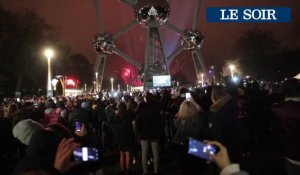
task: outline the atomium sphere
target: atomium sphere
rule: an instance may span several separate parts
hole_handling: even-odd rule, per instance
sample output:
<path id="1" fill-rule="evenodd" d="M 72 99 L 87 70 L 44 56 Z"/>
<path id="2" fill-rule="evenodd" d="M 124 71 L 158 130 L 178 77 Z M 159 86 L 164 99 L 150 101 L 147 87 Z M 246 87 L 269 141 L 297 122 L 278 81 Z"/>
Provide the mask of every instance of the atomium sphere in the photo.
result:
<path id="1" fill-rule="evenodd" d="M 93 43 L 94 48 L 95 52 L 99 53 L 108 54 L 112 54 L 114 48 L 116 47 L 111 35 L 109 33 L 105 32 L 106 33 L 97 33 L 94 38 Z"/>
<path id="2" fill-rule="evenodd" d="M 165 0 L 151 0 L 153 1 L 147 0 L 139 0 L 136 5 L 135 8 L 136 19 L 138 23 L 144 26 L 148 26 L 150 22 L 158 23 L 159 25 L 163 25 L 167 20 L 169 16 L 170 11 L 170 7 L 168 2 Z"/>
<path id="3" fill-rule="evenodd" d="M 202 46 L 204 38 L 203 34 L 199 30 L 195 30 L 187 29 L 184 32 L 184 36 L 181 37 L 181 45 L 184 46 L 185 49 L 188 50 L 200 49 Z"/>

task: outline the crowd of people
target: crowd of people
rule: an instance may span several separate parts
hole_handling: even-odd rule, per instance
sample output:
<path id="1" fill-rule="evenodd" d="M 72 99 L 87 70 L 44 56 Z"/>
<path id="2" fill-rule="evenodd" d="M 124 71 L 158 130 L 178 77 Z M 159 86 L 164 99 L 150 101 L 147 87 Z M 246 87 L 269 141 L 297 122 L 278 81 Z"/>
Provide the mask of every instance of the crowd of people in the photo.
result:
<path id="1" fill-rule="evenodd" d="M 0 114 L 0 174 L 82 174 L 97 173 L 105 164 L 105 153 L 114 152 L 119 154 L 120 174 L 133 174 L 133 163 L 140 162 L 142 169 L 142 174 L 163 174 L 162 168 L 170 162 L 174 162 L 173 169 L 167 174 L 201 174 L 205 175 L 210 174 L 232 175 L 237 174 L 270 174 L 295 175 L 300 173 L 300 81 L 295 79 L 286 80 L 283 85 L 271 87 L 267 90 L 256 81 L 246 84 L 236 84 L 227 76 L 223 85 L 213 85 L 191 91 L 181 86 L 174 94 L 170 89 L 163 89 L 159 91 L 128 94 L 120 94 L 116 97 L 85 95 L 74 97 L 25 97 L 21 99 L 3 99 Z M 196 139 L 208 145 L 214 145 L 220 150 L 216 153 L 209 153 L 210 161 L 188 154 L 189 138 Z M 82 147 L 91 147 L 97 149 L 100 156 L 96 160 L 88 161 L 74 161 L 74 150 Z M 169 155 L 169 159 L 162 161 L 162 156 Z M 190 93 L 191 97 L 186 96 Z"/>

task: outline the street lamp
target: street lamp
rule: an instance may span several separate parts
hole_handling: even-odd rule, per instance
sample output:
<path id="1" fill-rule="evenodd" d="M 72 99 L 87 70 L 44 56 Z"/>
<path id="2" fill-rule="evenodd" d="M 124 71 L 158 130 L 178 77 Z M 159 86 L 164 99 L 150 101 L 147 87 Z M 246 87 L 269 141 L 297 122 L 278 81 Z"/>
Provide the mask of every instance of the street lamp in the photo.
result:
<path id="1" fill-rule="evenodd" d="M 51 83 L 51 58 L 53 57 L 54 53 L 55 52 L 51 49 L 46 49 L 44 53 L 47 58 L 48 62 L 48 71 L 47 86 L 47 95 L 49 96 L 53 96 L 52 92 Z"/>
<path id="2" fill-rule="evenodd" d="M 202 72 L 201 75 L 202 89 L 204 86 L 204 74 Z"/>
<path id="3" fill-rule="evenodd" d="M 232 79 L 233 78 L 234 70 L 235 70 L 235 66 L 232 64 L 230 64 L 229 67 L 231 74 Z"/>
<path id="4" fill-rule="evenodd" d="M 98 72 L 95 72 L 95 77 L 96 87 L 95 91 L 98 92 Z"/>
<path id="5" fill-rule="evenodd" d="M 120 92 L 120 84 L 118 84 L 118 92 Z"/>
<path id="6" fill-rule="evenodd" d="M 113 78 L 109 79 L 111 80 L 111 90 L 112 92 L 114 88 L 113 87 L 113 83 L 114 79 Z"/>
<path id="7" fill-rule="evenodd" d="M 129 85 L 127 83 L 126 87 L 127 85 L 127 92 L 129 92 Z"/>

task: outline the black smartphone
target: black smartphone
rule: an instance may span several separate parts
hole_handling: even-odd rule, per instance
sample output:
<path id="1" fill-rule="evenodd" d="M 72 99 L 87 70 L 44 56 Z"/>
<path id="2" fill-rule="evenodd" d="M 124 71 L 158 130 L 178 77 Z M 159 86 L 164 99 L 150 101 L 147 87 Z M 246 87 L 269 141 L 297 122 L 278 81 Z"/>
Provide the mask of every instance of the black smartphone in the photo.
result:
<path id="1" fill-rule="evenodd" d="M 91 147 L 82 147 L 80 148 L 76 148 L 73 152 L 73 157 L 74 161 L 85 161 L 83 162 L 90 161 L 97 161 L 99 159 L 98 150 L 97 148 Z"/>
<path id="2" fill-rule="evenodd" d="M 209 145 L 200 141 L 190 138 L 189 139 L 189 144 L 188 153 L 197 157 L 202 158 L 208 160 L 212 160 L 209 156 L 209 154 L 216 154 L 218 151 L 219 150 L 217 146 L 213 145 Z"/>
<path id="3" fill-rule="evenodd" d="M 81 129 L 81 125 L 82 127 L 81 122 L 76 121 L 74 125 L 74 130 L 76 131 L 80 131 Z"/>

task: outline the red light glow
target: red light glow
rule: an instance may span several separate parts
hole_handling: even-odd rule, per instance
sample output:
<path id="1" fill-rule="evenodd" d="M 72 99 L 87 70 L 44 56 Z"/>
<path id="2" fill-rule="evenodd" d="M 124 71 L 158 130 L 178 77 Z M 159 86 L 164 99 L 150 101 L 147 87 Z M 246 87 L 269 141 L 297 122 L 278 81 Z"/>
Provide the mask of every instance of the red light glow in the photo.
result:
<path id="1" fill-rule="evenodd" d="M 70 86 L 74 86 L 75 87 L 76 86 L 76 82 L 75 81 L 71 79 L 67 79 L 66 82 L 67 85 Z"/>

